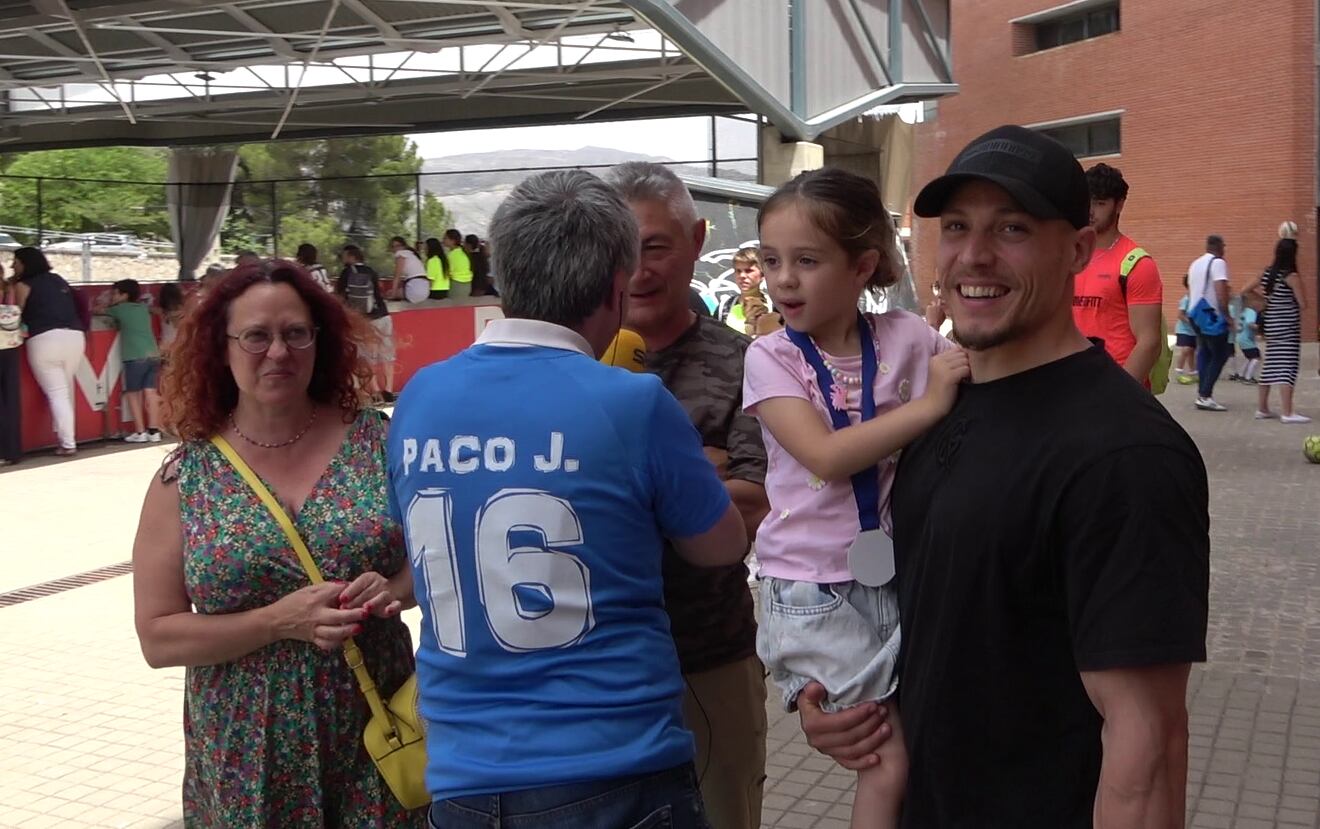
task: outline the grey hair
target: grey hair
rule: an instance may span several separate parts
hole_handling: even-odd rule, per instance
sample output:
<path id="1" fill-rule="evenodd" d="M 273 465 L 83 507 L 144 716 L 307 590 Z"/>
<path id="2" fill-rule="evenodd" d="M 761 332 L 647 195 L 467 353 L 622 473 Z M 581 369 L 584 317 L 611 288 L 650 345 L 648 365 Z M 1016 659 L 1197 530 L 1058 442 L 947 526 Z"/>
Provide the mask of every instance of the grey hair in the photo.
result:
<path id="1" fill-rule="evenodd" d="M 605 181 L 613 187 L 628 201 L 664 201 L 670 204 L 673 216 L 686 226 L 694 224 L 699 219 L 695 203 L 687 187 L 671 169 L 658 163 L 632 160 L 608 169 L 604 176 Z"/>
<path id="2" fill-rule="evenodd" d="M 578 326 L 608 299 L 616 274 L 635 271 L 639 258 L 639 230 L 632 212 L 617 192 L 597 177 L 580 170 L 546 172 L 524 180 L 503 201 L 491 221 L 490 242 L 493 253 L 493 267 L 504 313 L 510 317 L 539 320 L 570 327 Z"/>

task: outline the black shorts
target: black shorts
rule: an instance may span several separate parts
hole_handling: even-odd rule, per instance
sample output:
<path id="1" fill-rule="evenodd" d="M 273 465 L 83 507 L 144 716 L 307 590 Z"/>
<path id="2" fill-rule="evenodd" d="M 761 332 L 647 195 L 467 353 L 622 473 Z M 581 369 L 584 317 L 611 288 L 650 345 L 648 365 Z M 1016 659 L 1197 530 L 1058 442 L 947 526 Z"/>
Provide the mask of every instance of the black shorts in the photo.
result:
<path id="1" fill-rule="evenodd" d="M 1242 353 L 1244 357 L 1250 360 L 1255 360 L 1260 359 L 1261 355 L 1259 348 L 1243 348 Z"/>
<path id="2" fill-rule="evenodd" d="M 1196 336 L 1193 334 L 1187 334 L 1179 333 L 1175 335 L 1177 347 L 1196 347 Z"/>

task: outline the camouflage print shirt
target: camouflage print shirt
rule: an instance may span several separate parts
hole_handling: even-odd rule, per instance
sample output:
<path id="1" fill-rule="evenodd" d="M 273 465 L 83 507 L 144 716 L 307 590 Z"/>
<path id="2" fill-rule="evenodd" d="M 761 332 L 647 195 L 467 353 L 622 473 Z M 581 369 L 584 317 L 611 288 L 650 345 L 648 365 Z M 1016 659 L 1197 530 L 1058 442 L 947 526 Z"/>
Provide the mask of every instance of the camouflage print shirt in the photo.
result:
<path id="1" fill-rule="evenodd" d="M 758 422 L 742 410 L 743 358 L 751 340 L 711 317 L 697 315 L 696 322 L 668 347 L 646 355 L 646 369 L 659 376 L 670 392 L 679 400 L 700 434 L 705 445 L 725 450 L 728 454 L 727 477 L 763 485 L 768 464 Z M 747 581 L 748 571 L 743 563 L 721 568 L 698 568 L 681 559 L 671 547 L 666 546 L 664 562 L 665 599 L 683 673 L 695 673 L 720 667 L 755 654 L 756 627 L 753 604 Z"/>

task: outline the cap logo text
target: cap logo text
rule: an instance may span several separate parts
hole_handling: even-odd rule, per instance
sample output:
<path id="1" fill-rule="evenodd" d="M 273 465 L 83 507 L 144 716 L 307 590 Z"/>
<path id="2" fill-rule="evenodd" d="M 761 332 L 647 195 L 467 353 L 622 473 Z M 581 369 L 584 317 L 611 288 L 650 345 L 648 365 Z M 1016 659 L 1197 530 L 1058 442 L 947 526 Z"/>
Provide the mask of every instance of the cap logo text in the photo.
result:
<path id="1" fill-rule="evenodd" d="M 1003 139 L 995 139 L 968 149 L 958 160 L 960 164 L 978 156 L 989 153 L 999 153 L 1013 156 L 1032 164 L 1037 163 L 1042 158 L 1042 153 L 1038 150 L 1014 141 Z"/>

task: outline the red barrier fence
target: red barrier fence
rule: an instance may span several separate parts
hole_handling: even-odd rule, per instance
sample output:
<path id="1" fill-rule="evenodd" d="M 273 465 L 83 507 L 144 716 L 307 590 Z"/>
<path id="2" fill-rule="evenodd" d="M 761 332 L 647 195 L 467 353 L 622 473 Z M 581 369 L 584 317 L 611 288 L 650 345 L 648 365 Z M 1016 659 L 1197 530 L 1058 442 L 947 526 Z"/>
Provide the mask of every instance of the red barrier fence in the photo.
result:
<path id="1" fill-rule="evenodd" d="M 395 386 L 399 390 L 417 370 L 435 361 L 449 357 L 470 345 L 489 321 L 502 317 L 497 298 L 477 298 L 463 301 L 429 301 L 415 305 L 391 303 L 395 334 L 396 354 Z M 122 384 L 117 331 L 101 318 L 94 318 L 83 361 L 77 372 L 74 391 L 77 441 L 82 442 L 115 438 L 131 432 L 131 423 L 121 398 Z M 47 401 L 31 372 L 25 354 L 20 359 L 20 398 L 22 418 L 22 446 L 25 452 L 54 447 L 56 441 Z M 89 292 L 89 301 L 109 288 L 104 285 L 73 287 Z M 153 292 L 159 286 L 143 284 L 144 292 Z"/>

